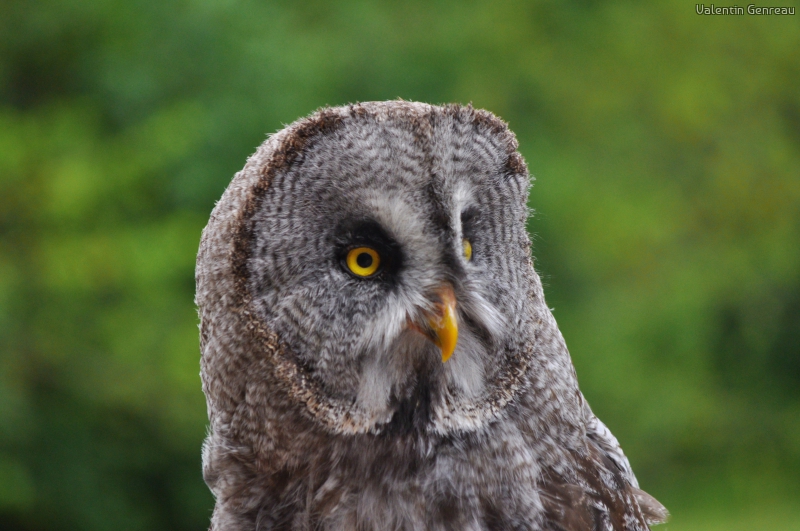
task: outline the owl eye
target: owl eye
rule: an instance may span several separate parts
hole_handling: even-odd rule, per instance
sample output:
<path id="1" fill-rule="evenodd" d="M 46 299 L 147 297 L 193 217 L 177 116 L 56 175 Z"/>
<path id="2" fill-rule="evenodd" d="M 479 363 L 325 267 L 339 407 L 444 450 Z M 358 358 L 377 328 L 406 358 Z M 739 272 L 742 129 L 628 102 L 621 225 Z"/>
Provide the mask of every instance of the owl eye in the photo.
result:
<path id="1" fill-rule="evenodd" d="M 346 259 L 346 264 L 350 271 L 356 275 L 362 277 L 369 277 L 375 273 L 380 265 L 380 257 L 377 251 L 369 247 L 356 247 L 348 252 Z"/>
<path id="2" fill-rule="evenodd" d="M 469 240 L 465 238 L 462 240 L 463 254 L 467 261 L 471 261 L 472 255 L 472 246 Z"/>

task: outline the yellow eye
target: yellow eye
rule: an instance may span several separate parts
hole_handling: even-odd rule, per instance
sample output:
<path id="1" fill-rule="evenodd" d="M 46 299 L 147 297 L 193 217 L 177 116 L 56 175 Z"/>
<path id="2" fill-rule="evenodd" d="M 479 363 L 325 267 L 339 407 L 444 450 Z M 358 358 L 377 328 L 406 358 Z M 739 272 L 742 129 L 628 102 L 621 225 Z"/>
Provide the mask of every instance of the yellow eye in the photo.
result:
<path id="1" fill-rule="evenodd" d="M 361 277 L 366 277 L 370 276 L 376 272 L 380 264 L 380 256 L 374 249 L 367 247 L 358 247 L 349 251 L 346 258 L 346 263 L 351 272 Z"/>
<path id="2" fill-rule="evenodd" d="M 465 238 L 462 240 L 463 254 L 467 261 L 471 261 L 472 255 L 472 246 L 469 240 Z"/>

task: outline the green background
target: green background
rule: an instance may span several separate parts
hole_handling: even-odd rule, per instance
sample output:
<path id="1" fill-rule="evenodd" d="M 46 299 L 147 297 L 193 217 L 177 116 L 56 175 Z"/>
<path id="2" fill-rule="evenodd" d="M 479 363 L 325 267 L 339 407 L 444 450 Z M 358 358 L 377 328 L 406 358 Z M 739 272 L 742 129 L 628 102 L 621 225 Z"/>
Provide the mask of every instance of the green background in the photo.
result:
<path id="1" fill-rule="evenodd" d="M 423 1 L 251 2 L 199 0 L 3 0 L 0 4 L 0 528 L 15 530 L 203 530 L 214 503 L 200 476 L 200 449 L 206 426 L 205 402 L 200 389 L 193 267 L 201 229 L 232 175 L 268 134 L 323 105 L 401 98 L 435 103 L 459 102 L 490 110 L 511 123 L 536 182 L 531 195 L 534 253 L 549 302 L 567 340 L 585 395 L 622 443 L 644 487 L 667 505 L 674 517 L 662 530 L 800 529 L 800 17 L 697 16 L 694 2 Z"/>

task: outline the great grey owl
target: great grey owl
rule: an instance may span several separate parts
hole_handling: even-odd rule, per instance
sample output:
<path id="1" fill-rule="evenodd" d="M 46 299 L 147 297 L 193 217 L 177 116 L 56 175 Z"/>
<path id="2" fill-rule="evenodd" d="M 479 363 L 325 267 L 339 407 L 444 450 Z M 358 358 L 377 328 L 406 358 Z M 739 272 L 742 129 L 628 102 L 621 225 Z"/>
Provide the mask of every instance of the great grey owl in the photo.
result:
<path id="1" fill-rule="evenodd" d="M 544 300 L 541 282 L 533 267 L 526 226 L 529 175 L 513 134 L 495 115 L 472 108 L 393 101 L 323 109 L 271 136 L 238 172 L 213 211 L 202 237 L 196 269 L 197 301 L 201 322 L 202 378 L 211 426 L 203 451 L 204 478 L 217 499 L 210 529 L 218 531 L 263 530 L 645 530 L 666 518 L 665 508 L 641 490 L 615 438 L 594 415 L 582 396 L 565 342 Z"/>

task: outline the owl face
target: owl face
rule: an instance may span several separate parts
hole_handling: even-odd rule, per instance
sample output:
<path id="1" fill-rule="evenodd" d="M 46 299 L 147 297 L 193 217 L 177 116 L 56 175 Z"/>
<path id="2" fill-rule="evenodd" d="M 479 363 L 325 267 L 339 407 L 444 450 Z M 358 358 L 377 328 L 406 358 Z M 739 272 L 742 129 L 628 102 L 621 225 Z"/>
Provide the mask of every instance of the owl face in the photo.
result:
<path id="1" fill-rule="evenodd" d="M 253 194 L 243 227 L 242 278 L 253 319 L 279 338 L 278 354 L 302 383 L 305 399 L 342 414 L 327 426 L 341 432 L 421 431 L 444 432 L 475 427 L 486 421 L 491 408 L 512 395 L 507 381 L 522 365 L 527 337 L 532 337 L 531 284 L 537 281 L 530 262 L 530 244 L 525 229 L 529 181 L 512 136 L 496 118 L 484 116 L 468 107 L 439 108 L 395 101 L 340 113 L 324 127 L 317 125 L 291 157 L 273 166 L 262 189 Z M 311 406 L 312 416 L 324 417 Z"/>

